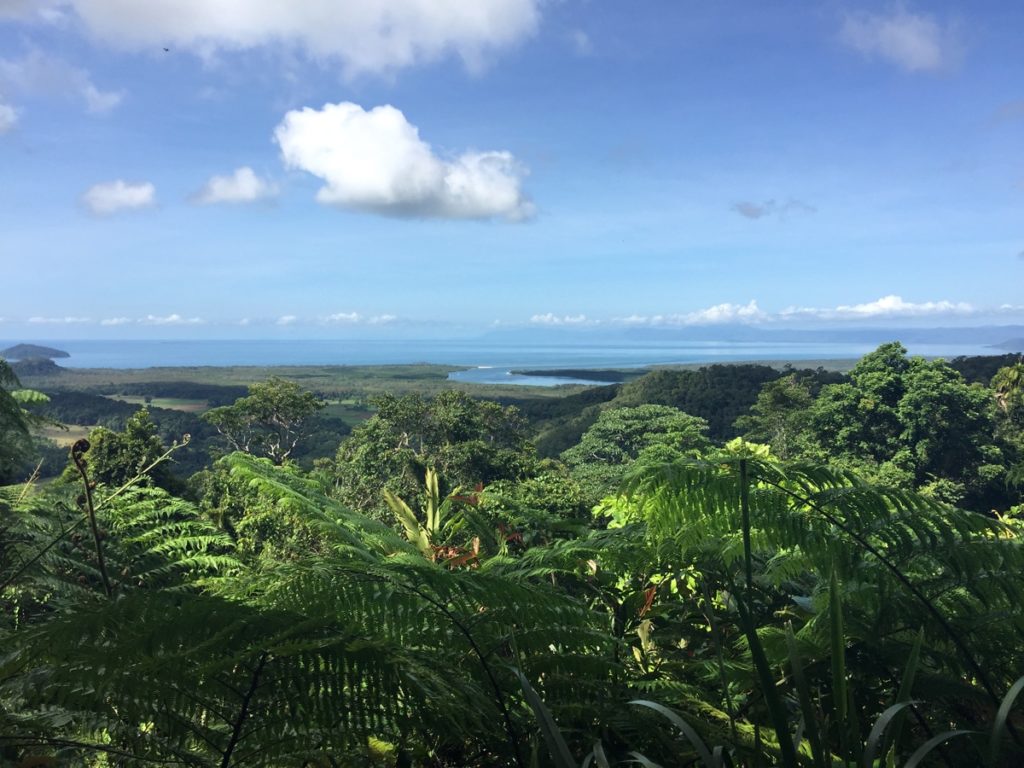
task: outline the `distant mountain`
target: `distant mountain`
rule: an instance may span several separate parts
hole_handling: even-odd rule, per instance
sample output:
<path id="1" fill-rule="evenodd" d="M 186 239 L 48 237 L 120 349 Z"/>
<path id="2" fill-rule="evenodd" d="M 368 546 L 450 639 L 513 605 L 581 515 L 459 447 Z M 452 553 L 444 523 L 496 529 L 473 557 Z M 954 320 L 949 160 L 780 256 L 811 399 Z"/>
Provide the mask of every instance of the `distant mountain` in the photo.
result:
<path id="1" fill-rule="evenodd" d="M 69 358 L 70 354 L 65 351 L 49 347 L 31 344 L 18 344 L 0 351 L 0 356 L 10 360 L 46 359 L 63 358 Z"/>

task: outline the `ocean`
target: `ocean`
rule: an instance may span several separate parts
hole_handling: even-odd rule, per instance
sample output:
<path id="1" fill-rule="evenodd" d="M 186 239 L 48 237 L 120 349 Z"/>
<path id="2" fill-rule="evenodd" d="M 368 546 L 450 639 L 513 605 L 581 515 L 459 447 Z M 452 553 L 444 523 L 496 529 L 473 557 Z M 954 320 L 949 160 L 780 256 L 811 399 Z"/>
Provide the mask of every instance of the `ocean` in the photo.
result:
<path id="1" fill-rule="evenodd" d="M 740 342 L 632 342 L 536 344 L 487 339 L 441 340 L 377 340 L 145 340 L 49 340 L 32 342 L 65 350 L 72 356 L 55 361 L 61 366 L 76 368 L 137 368 L 215 366 L 374 365 L 428 363 L 447 365 L 466 369 L 451 374 L 450 379 L 469 382 L 541 385 L 572 383 L 594 383 L 587 380 L 514 375 L 514 370 L 627 368 L 654 365 L 750 361 L 851 359 L 859 357 L 878 346 L 870 343 Z M 910 344 L 906 344 L 910 353 L 928 356 L 990 355 L 1000 352 L 979 344 Z M 0 341 L 0 349 L 17 343 Z"/>

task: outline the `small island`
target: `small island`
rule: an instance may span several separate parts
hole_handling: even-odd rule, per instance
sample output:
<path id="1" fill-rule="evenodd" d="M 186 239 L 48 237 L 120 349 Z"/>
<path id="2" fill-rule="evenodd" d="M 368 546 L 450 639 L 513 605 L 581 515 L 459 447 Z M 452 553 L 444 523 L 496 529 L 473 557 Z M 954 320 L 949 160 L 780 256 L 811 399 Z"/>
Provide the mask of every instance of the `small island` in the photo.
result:
<path id="1" fill-rule="evenodd" d="M 1024 353 L 1024 337 L 1010 339 L 999 344 L 991 345 L 996 349 L 1004 350 L 1010 352 Z"/>
<path id="2" fill-rule="evenodd" d="M 46 359 L 65 358 L 69 358 L 70 354 L 65 351 L 49 347 L 31 344 L 18 344 L 0 351 L 0 356 L 10 360 Z"/>

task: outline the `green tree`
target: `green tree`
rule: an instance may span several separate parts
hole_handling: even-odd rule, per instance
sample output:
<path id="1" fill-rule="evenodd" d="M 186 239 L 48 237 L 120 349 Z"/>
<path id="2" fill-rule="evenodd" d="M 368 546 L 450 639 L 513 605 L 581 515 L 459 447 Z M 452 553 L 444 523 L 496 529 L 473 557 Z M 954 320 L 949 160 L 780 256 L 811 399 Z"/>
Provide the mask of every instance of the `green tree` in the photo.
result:
<path id="1" fill-rule="evenodd" d="M 101 426 L 92 430 L 89 435 L 90 446 L 85 458 L 91 480 L 115 488 L 127 483 L 148 468 L 167 450 L 157 433 L 157 428 L 147 409 L 143 408 L 135 413 L 127 420 L 124 431 L 116 432 Z M 167 460 L 146 471 L 139 484 L 150 485 L 174 492 L 181 488 L 181 482 L 174 474 Z M 65 471 L 65 477 L 77 480 L 77 471 L 71 466 Z"/>
<path id="2" fill-rule="evenodd" d="M 992 396 L 981 384 L 969 384 L 943 360 L 928 361 L 919 357 L 908 358 L 904 347 L 896 342 L 883 345 L 860 360 L 854 367 L 847 382 L 825 386 L 809 411 L 811 433 L 817 448 L 817 457 L 854 468 L 876 481 L 892 485 L 903 485 L 932 493 L 946 501 L 985 511 L 1006 502 L 1003 480 L 1005 475 L 1004 458 L 995 438 L 995 410 Z"/>
<path id="3" fill-rule="evenodd" d="M 25 458 L 33 453 L 31 429 L 34 425 L 46 422 L 31 413 L 27 408 L 47 402 L 48 398 L 41 393 L 21 388 L 20 381 L 8 363 L 0 357 L 0 485 L 16 480 L 15 474 L 23 463 Z"/>
<path id="4" fill-rule="evenodd" d="M 335 495 L 356 510 L 374 510 L 388 518 L 382 494 L 384 488 L 414 506 L 413 500 L 422 494 L 422 478 L 428 468 L 434 469 L 445 485 L 444 494 L 456 487 L 470 489 L 504 479 L 520 479 L 535 473 L 537 461 L 526 423 L 515 408 L 474 399 L 462 392 L 446 391 L 429 400 L 415 394 L 402 397 L 386 395 L 373 400 L 378 412 L 355 430 L 340 446 L 334 461 L 325 465 L 327 482 L 333 486 Z"/>
<path id="5" fill-rule="evenodd" d="M 743 430 L 745 439 L 769 444 L 774 454 L 783 460 L 792 458 L 807 450 L 808 444 L 810 420 L 809 409 L 814 400 L 813 383 L 809 378 L 794 372 L 764 385 L 749 413 L 736 420 L 736 428 Z"/>
<path id="6" fill-rule="evenodd" d="M 1007 480 L 1010 485 L 1018 489 L 1024 486 L 1024 362 L 1019 362 L 1002 368 L 992 377 L 991 385 L 997 405 L 997 435 L 1003 445 L 1009 467 L 1007 474 Z"/>
<path id="7" fill-rule="evenodd" d="M 990 385 L 995 394 L 996 399 L 1001 411 L 1008 416 L 1024 409 L 1024 361 L 1020 361 L 1012 365 L 999 369 L 993 377 Z"/>
<path id="8" fill-rule="evenodd" d="M 297 384 L 275 376 L 263 382 L 250 385 L 248 396 L 239 399 L 231 405 L 210 409 L 202 417 L 213 426 L 234 450 L 269 458 L 276 464 L 280 465 L 291 456 L 299 442 L 308 434 L 312 419 L 326 404 L 313 393 L 305 391 Z"/>
<path id="9" fill-rule="evenodd" d="M 706 436 L 708 425 L 704 419 L 690 415 L 670 406 L 649 405 L 615 408 L 602 411 L 597 420 L 584 434 L 580 442 L 562 453 L 561 457 L 583 490 L 586 498 L 591 505 L 617 490 L 630 467 L 636 462 L 668 461 L 708 449 L 711 445 Z"/>

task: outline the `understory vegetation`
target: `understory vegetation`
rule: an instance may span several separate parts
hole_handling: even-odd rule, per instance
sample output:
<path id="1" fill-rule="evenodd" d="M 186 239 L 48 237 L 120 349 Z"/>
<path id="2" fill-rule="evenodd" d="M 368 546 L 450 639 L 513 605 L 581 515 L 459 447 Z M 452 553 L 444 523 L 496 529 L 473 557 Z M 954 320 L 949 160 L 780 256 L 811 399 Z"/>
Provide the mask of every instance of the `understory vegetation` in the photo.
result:
<path id="1" fill-rule="evenodd" d="M 1024 363 L 1015 357 L 928 361 L 892 342 L 865 356 L 847 373 L 747 365 L 653 372 L 625 383 L 554 396 L 478 399 L 462 390 L 325 392 L 285 377 L 238 385 L 81 392 L 38 384 L 0 361 L 0 616 L 0 766 L 417 766 L 442 767 L 763 766 L 1017 766 L 1024 760 Z M 59 422 L 93 427 L 68 447 L 40 446 L 40 431 L 59 433 Z M 190 411 L 156 406 L 159 398 L 205 404 Z"/>

